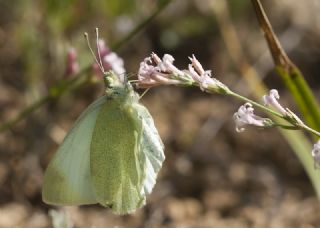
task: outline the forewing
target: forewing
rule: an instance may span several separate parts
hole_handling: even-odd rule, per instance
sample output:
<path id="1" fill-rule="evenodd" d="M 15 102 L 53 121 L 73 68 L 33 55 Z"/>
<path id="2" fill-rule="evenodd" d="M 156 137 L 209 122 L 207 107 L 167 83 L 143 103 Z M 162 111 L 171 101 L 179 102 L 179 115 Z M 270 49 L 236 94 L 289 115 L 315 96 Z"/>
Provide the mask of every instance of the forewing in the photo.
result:
<path id="1" fill-rule="evenodd" d="M 139 161 L 140 142 L 142 123 L 140 118 L 132 118 L 138 115 L 132 113 L 136 111 L 115 99 L 110 101 L 102 107 L 98 115 L 96 125 L 94 130 L 91 144 L 90 161 L 91 176 L 98 202 L 103 205 L 111 207 L 114 212 L 118 214 L 124 214 L 132 212 L 143 205 L 145 201 L 144 195 L 142 191 L 142 180 L 144 169 L 141 169 L 141 165 Z"/>
<path id="2" fill-rule="evenodd" d="M 108 98 L 102 97 L 93 103 L 83 112 L 69 132 L 50 163 L 45 173 L 42 195 L 44 202 L 57 205 L 70 205 L 91 204 L 97 202 L 93 191 L 90 176 L 89 160 L 90 154 L 90 145 L 94 128 L 99 111 Z"/>

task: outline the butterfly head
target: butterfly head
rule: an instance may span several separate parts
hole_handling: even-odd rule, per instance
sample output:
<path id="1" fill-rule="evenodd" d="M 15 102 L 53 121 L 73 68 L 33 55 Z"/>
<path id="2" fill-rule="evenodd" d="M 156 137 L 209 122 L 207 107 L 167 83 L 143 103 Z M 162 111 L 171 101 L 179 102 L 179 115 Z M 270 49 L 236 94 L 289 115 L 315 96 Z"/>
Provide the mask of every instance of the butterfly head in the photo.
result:
<path id="1" fill-rule="evenodd" d="M 106 90 L 105 91 L 107 96 L 121 98 L 126 99 L 130 98 L 130 100 L 137 100 L 140 98 L 139 97 L 134 91 L 131 84 L 125 80 L 124 82 L 121 77 L 120 77 L 112 71 L 108 71 L 104 73 L 104 78 L 105 86 Z"/>

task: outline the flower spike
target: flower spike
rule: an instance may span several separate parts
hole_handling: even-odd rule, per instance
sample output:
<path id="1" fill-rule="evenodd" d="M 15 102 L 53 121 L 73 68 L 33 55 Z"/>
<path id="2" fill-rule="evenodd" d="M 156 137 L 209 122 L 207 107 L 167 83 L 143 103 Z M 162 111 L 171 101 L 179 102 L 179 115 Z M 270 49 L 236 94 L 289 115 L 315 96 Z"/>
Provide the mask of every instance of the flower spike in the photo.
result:
<path id="1" fill-rule="evenodd" d="M 204 70 L 201 64 L 194 55 L 189 58 L 191 62 L 188 66 L 188 70 L 181 70 L 174 65 L 174 57 L 166 53 L 161 60 L 155 53 L 152 53 L 150 57 L 144 59 L 144 61 L 140 63 L 140 66 L 138 76 L 138 87 L 149 88 L 154 86 L 163 85 L 185 85 L 189 86 L 193 84 L 198 85 L 202 91 L 208 90 L 209 88 L 219 93 L 226 93 L 230 90 L 222 83 L 216 79 L 211 77 L 211 70 Z"/>

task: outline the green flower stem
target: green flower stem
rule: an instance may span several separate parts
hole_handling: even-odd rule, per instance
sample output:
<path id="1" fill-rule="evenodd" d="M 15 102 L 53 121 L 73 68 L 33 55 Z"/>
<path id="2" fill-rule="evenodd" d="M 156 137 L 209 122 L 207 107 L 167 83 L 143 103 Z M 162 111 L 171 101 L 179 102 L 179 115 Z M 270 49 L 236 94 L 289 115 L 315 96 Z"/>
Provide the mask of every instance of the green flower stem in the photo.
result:
<path id="1" fill-rule="evenodd" d="M 299 127 L 315 135 L 319 138 L 320 138 L 320 133 L 317 131 L 304 124 L 303 124 L 300 126 Z"/>
<path id="2" fill-rule="evenodd" d="M 301 129 L 300 127 L 289 125 L 291 126 L 287 125 L 286 125 L 278 123 L 273 122 L 273 125 L 270 127 L 279 127 L 283 129 L 290 130 L 301 130 Z"/>

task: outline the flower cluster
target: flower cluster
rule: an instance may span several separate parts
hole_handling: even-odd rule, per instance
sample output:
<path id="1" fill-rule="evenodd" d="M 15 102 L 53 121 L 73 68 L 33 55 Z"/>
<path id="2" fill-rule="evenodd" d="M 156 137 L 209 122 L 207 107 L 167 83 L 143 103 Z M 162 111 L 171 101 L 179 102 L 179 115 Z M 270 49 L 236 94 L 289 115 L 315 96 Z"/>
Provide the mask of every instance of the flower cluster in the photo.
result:
<path id="1" fill-rule="evenodd" d="M 141 62 L 138 74 L 138 87 L 143 88 L 148 88 L 160 85 L 178 85 L 182 82 L 173 78 L 184 75 L 184 73 L 178 69 L 173 65 L 174 58 L 169 54 L 164 55 L 162 60 L 153 52 L 150 57 L 145 58 L 143 62 Z"/>
<path id="2" fill-rule="evenodd" d="M 145 58 L 142 63 L 141 61 L 138 76 L 138 81 L 137 85 L 141 88 L 148 88 L 160 85 L 198 85 L 202 91 L 208 91 L 213 90 L 216 92 L 225 92 L 229 89 L 222 83 L 215 78 L 211 77 L 211 71 L 207 70 L 208 71 L 204 70 L 201 64 L 194 55 L 189 58 L 191 62 L 188 66 L 188 70 L 180 70 L 173 64 L 174 60 L 173 55 L 165 54 L 162 59 L 158 57 L 155 53 L 152 53 L 150 57 Z"/>
<path id="3" fill-rule="evenodd" d="M 269 119 L 264 118 L 257 116 L 253 113 L 254 109 L 250 103 L 246 103 L 246 104 L 240 107 L 238 111 L 234 114 L 234 120 L 236 125 L 236 129 L 238 132 L 242 132 L 244 130 L 243 126 L 248 125 L 252 125 L 260 127 L 269 127 L 274 125 L 274 123 Z M 283 118 L 288 120 L 293 126 L 299 126 L 303 125 L 303 123 L 299 117 L 289 109 L 288 108 L 284 108 L 278 101 L 280 97 L 278 91 L 275 89 L 271 89 L 268 95 L 264 95 L 262 99 L 265 107 L 270 106 L 274 108 L 275 110 L 279 112 L 279 115 L 282 115 Z"/>

